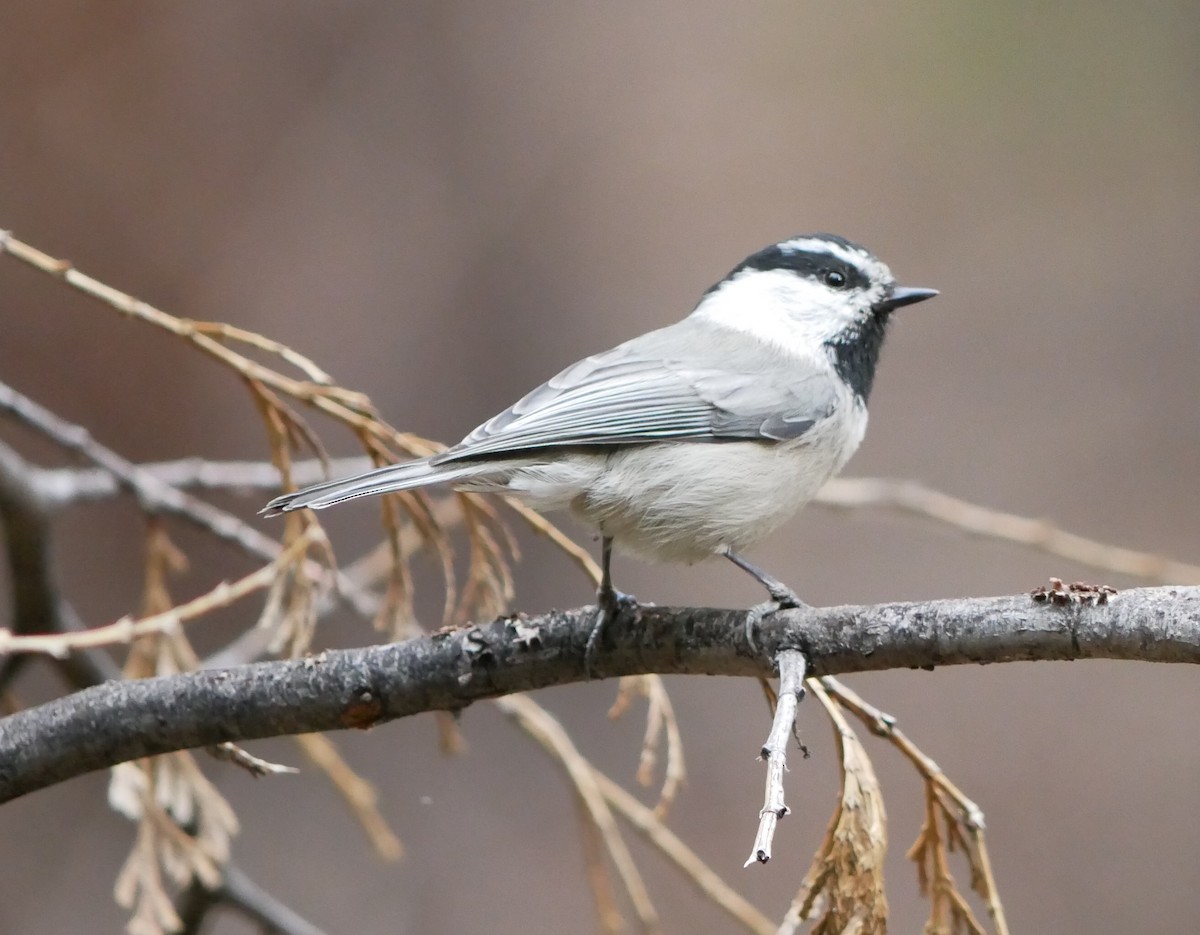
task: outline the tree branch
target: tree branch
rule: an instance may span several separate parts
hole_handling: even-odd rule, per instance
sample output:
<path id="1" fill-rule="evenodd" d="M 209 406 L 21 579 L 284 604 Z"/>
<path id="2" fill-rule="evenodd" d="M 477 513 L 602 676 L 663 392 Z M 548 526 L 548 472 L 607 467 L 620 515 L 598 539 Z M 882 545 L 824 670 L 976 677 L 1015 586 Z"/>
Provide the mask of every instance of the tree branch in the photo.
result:
<path id="1" fill-rule="evenodd" d="M 185 490 L 233 490 L 239 492 L 278 492 L 280 487 L 280 470 L 271 462 L 237 461 L 215 461 L 193 457 L 179 460 L 136 465 L 140 471 L 173 487 Z M 113 473 L 102 468 L 35 468 L 30 481 L 49 504 L 56 510 L 78 502 L 107 500 L 122 492 L 122 483 Z M 332 459 L 326 464 L 317 459 L 297 460 L 291 464 L 291 481 L 300 486 L 318 483 L 331 477 L 341 477 L 371 469 L 376 464 L 366 456 Z"/>
<path id="2" fill-rule="evenodd" d="M 761 748 L 761 757 L 768 766 L 764 806 L 760 811 L 758 828 L 750 856 L 743 866 L 749 866 L 754 862 L 767 863 L 771 857 L 773 839 L 778 821 L 791 812 L 785 802 L 783 780 L 786 769 L 786 751 L 795 731 L 795 722 L 798 704 L 804 694 L 804 685 L 807 662 L 803 654 L 797 650 L 782 650 L 777 660 L 780 682 L 772 727 L 767 740 Z"/>
<path id="3" fill-rule="evenodd" d="M 0 411 L 7 412 L 65 449 L 80 455 L 110 474 L 123 487 L 135 495 L 145 512 L 176 516 L 262 560 L 275 561 L 282 551 L 279 543 L 234 515 L 175 487 L 98 442 L 84 427 L 68 422 L 30 398 L 0 381 Z M 372 618 L 378 609 L 374 597 L 363 593 L 351 580 L 335 572 L 339 587 L 335 594 L 362 616 Z M 315 562 L 310 562 L 308 571 L 318 579 L 324 574 L 324 569 Z"/>
<path id="4" fill-rule="evenodd" d="M 324 935 L 323 930 L 319 929 L 263 889 L 236 867 L 226 867 L 222 884 L 216 891 L 206 889 L 200 882 L 194 882 L 185 895 L 179 913 L 183 924 L 182 935 L 192 935 L 199 932 L 208 913 L 215 904 L 228 904 L 262 927 L 263 931 L 285 935 Z"/>
<path id="5" fill-rule="evenodd" d="M 532 617 L 517 616 L 393 644 L 321 653 L 317 656 L 140 680 L 109 682 L 0 720 L 0 802 L 118 762 L 184 748 L 294 733 L 368 727 L 388 720 L 434 710 L 457 711 L 481 699 L 586 680 L 583 655 L 596 611 L 587 607 Z M 1039 603 L 1028 595 L 792 610 L 771 616 L 759 629 L 760 656 L 748 655 L 741 639 L 744 611 L 698 608 L 641 608 L 636 617 L 623 615 L 605 632 L 596 669 L 606 677 L 657 672 L 761 677 L 771 673 L 771 662 L 782 649 L 802 648 L 815 676 L 874 670 L 1027 660 L 1122 659 L 1200 664 L 1200 587 L 1128 590 L 1102 603 L 1089 603 L 1069 594 Z"/>
<path id="6" fill-rule="evenodd" d="M 52 535 L 44 503 L 35 486 L 28 483 L 32 468 L 9 446 L 0 441 L 0 534 L 3 538 L 13 592 L 11 631 L 18 634 L 51 633 L 84 629 L 84 624 L 60 594 L 57 572 L 53 559 Z M 121 675 L 120 671 L 107 655 L 79 652 L 56 662 L 76 688 Z M 26 656 L 0 657 L 0 692 L 18 674 Z"/>
<path id="7" fill-rule="evenodd" d="M 1102 570 L 1137 577 L 1156 584 L 1200 584 L 1200 566 L 1159 555 L 1115 546 L 1063 530 L 1047 519 L 1017 515 L 960 499 L 910 480 L 861 477 L 840 477 L 831 479 L 816 495 L 813 504 L 835 510 L 886 509 L 927 518 L 975 536 L 1011 542 Z M 194 457 L 179 460 L 138 465 L 140 470 L 180 489 L 255 491 L 279 491 L 279 470 L 270 462 L 214 461 Z M 29 481 L 50 508 L 59 509 L 76 502 L 107 499 L 121 492 L 120 481 L 108 471 L 95 468 L 33 468 Z M 301 486 L 370 469 L 375 463 L 368 457 L 337 458 L 324 465 L 318 458 L 291 462 L 292 481 Z"/>

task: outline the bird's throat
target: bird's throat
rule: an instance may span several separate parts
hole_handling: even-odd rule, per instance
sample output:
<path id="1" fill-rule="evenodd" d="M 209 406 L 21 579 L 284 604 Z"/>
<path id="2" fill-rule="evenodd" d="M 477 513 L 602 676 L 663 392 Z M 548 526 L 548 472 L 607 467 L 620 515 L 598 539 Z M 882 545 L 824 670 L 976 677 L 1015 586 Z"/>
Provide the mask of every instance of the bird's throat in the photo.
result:
<path id="1" fill-rule="evenodd" d="M 877 364 L 885 334 L 886 318 L 873 313 L 862 322 L 825 342 L 836 372 L 865 403 L 868 399 L 872 388 Z"/>

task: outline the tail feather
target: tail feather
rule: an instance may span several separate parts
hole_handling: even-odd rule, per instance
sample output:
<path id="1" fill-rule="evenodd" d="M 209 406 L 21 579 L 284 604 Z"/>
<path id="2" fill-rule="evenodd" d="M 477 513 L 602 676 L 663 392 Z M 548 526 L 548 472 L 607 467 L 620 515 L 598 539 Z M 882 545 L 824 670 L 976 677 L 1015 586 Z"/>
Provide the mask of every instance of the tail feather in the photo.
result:
<path id="1" fill-rule="evenodd" d="M 399 464 L 390 465 L 357 475 L 319 484 L 274 498 L 260 512 L 263 516 L 273 516 L 299 509 L 322 509 L 347 500 L 365 496 L 401 491 L 431 484 L 450 482 L 479 473 L 479 465 L 467 464 L 431 466 L 427 458 Z"/>

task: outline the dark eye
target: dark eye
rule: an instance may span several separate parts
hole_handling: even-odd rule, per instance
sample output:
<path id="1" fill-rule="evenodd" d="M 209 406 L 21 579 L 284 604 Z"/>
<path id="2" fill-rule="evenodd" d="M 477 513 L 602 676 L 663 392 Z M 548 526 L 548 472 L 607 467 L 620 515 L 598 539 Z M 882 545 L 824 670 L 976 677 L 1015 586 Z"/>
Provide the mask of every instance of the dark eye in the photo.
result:
<path id="1" fill-rule="evenodd" d="M 823 274 L 823 282 L 829 287 L 833 289 L 842 289 L 846 287 L 848 281 L 846 276 L 842 273 L 836 270 L 826 270 Z"/>

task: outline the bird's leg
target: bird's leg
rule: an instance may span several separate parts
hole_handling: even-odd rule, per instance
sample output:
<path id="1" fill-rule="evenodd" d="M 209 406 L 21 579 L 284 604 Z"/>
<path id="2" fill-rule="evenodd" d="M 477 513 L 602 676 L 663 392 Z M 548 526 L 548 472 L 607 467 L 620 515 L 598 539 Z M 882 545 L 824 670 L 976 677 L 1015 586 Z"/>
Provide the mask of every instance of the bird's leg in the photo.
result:
<path id="1" fill-rule="evenodd" d="M 773 576 L 753 564 L 738 554 L 726 548 L 721 553 L 733 563 L 752 576 L 765 587 L 773 602 L 780 605 L 779 609 L 801 607 L 806 606 L 792 589 Z"/>
<path id="2" fill-rule="evenodd" d="M 612 584 L 610 568 L 613 539 L 606 536 L 602 538 L 602 578 L 597 594 L 597 615 L 587 641 L 585 653 L 585 673 L 591 678 L 596 654 L 603 631 L 607 624 L 616 618 L 622 610 L 635 609 L 638 605 L 636 599 L 615 589 Z"/>
<path id="3" fill-rule="evenodd" d="M 757 644 L 754 634 L 762 620 L 766 617 L 783 609 L 798 608 L 806 606 L 792 589 L 773 576 L 726 547 L 719 552 L 737 566 L 752 576 L 766 588 L 771 600 L 754 606 L 748 610 L 744 628 L 744 634 L 750 650 L 757 654 Z"/>

